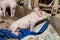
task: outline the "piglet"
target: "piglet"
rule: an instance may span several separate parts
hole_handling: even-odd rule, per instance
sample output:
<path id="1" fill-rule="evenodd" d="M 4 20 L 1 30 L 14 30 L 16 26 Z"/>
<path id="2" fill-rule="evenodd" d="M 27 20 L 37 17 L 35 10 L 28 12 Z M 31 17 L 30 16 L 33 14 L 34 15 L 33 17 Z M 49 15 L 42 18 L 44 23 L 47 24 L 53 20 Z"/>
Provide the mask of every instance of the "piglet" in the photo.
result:
<path id="1" fill-rule="evenodd" d="M 14 17 L 16 6 L 17 5 L 16 0 L 0 0 L 0 5 L 2 12 L 3 10 L 3 15 L 5 18 L 6 14 L 5 15 L 6 11 L 6 8 L 9 7 L 11 12 L 11 16 L 9 17 Z"/>
<path id="2" fill-rule="evenodd" d="M 16 35 L 18 35 L 18 31 L 21 29 L 25 29 L 30 28 L 30 31 L 33 31 L 34 27 L 37 22 L 42 20 L 45 19 L 46 19 L 52 15 L 40 10 L 39 8 L 35 8 L 32 12 L 25 16 L 12 23 L 9 28 L 10 31 Z"/>

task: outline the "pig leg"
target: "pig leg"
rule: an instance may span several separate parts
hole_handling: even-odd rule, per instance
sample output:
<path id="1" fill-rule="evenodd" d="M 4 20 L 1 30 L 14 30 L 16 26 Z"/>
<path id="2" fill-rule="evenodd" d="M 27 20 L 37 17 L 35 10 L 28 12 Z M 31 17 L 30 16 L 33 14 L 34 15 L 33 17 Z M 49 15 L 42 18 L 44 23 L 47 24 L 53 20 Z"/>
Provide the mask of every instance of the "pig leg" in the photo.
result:
<path id="1" fill-rule="evenodd" d="M 0 23 L 4 23 L 4 21 L 2 19 L 2 12 L 0 8 Z"/>
<path id="2" fill-rule="evenodd" d="M 0 21 L 2 21 L 2 11 L 0 9 Z"/>
<path id="3" fill-rule="evenodd" d="M 0 9 L 0 21 L 2 21 L 2 11 Z"/>
<path id="4" fill-rule="evenodd" d="M 16 34 L 17 35 L 22 33 L 18 31 L 20 31 L 20 28 L 17 28 L 15 32 Z"/>
<path id="5" fill-rule="evenodd" d="M 18 35 L 18 32 L 16 31 L 17 32 L 13 31 L 12 32 L 13 34 Z"/>
<path id="6" fill-rule="evenodd" d="M 0 8 L 0 18 L 2 18 L 2 10 Z"/>
<path id="7" fill-rule="evenodd" d="M 6 7 L 4 6 L 3 5 L 1 9 L 3 16 L 3 17 L 7 16 L 5 14 Z"/>
<path id="8" fill-rule="evenodd" d="M 32 9 L 31 2 L 31 0 L 28 0 L 28 9 Z"/>
<path id="9" fill-rule="evenodd" d="M 11 9 L 11 16 L 9 17 L 14 17 L 15 13 L 15 8 L 11 8 L 10 11 Z"/>
<path id="10" fill-rule="evenodd" d="M 14 30 L 13 28 L 12 33 L 14 33 L 16 35 L 21 34 L 19 31 L 21 30 L 18 28 Z M 15 27 L 15 26 L 14 25 L 14 27 Z"/>
<path id="11" fill-rule="evenodd" d="M 11 4 L 10 6 L 11 14 L 10 18 L 15 16 L 16 4 Z"/>
<path id="12" fill-rule="evenodd" d="M 19 32 L 17 32 L 21 29 L 18 29 L 18 25 L 15 24 L 11 24 L 9 28 L 9 29 L 13 34 L 18 35 Z M 13 30 L 13 28 L 14 28 L 14 29 Z"/>
<path id="13" fill-rule="evenodd" d="M 33 28 L 34 30 L 35 23 L 31 22 L 30 25 L 30 31 L 34 31 Z"/>
<path id="14" fill-rule="evenodd" d="M 10 30 L 13 34 L 18 35 L 18 31 L 15 30 L 17 29 L 13 29 L 11 28 Z M 14 25 L 14 27 L 15 27 L 15 26 Z"/>

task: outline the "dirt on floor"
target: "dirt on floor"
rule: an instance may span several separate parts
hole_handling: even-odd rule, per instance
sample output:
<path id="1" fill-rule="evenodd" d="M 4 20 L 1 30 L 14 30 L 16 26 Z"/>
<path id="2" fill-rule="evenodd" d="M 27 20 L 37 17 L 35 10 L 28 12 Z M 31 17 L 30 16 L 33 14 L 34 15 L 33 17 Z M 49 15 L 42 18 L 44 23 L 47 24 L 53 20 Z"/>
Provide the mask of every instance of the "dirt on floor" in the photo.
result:
<path id="1" fill-rule="evenodd" d="M 11 18 L 7 17 L 6 17 L 4 18 L 3 19 L 4 22 L 1 22 L 0 25 L 0 30 L 2 28 L 6 29 L 4 28 L 9 28 L 9 27 L 11 24 L 12 23 L 19 18 L 15 17 Z"/>

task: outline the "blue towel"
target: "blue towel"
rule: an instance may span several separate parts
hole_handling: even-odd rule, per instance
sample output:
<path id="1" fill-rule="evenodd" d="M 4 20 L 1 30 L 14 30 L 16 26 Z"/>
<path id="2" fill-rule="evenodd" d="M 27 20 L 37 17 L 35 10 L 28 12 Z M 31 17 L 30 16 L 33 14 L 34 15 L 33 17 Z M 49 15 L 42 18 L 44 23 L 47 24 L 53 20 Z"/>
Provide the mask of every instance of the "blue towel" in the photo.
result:
<path id="1" fill-rule="evenodd" d="M 0 32 L 0 40 L 8 40 L 10 38 L 18 38 L 19 40 L 29 35 L 37 35 L 43 33 L 47 28 L 49 24 L 49 20 L 46 21 L 46 22 L 39 31 L 40 32 L 35 33 L 37 32 L 32 32 L 28 29 L 23 30 L 19 31 L 22 33 L 17 36 L 14 34 L 10 32 L 12 31 L 5 29 L 1 29 Z"/>

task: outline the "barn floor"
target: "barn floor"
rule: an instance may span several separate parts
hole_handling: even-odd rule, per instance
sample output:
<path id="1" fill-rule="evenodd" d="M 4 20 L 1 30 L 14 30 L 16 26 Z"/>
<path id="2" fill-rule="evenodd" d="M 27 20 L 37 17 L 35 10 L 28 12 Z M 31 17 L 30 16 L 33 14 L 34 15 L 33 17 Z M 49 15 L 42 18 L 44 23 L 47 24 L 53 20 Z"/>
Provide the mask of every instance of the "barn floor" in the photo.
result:
<path id="1" fill-rule="evenodd" d="M 8 26 L 16 20 L 19 19 L 17 17 L 9 18 L 8 16 L 4 18 L 3 17 L 4 22 L 0 23 L 0 28 L 8 28 Z"/>

